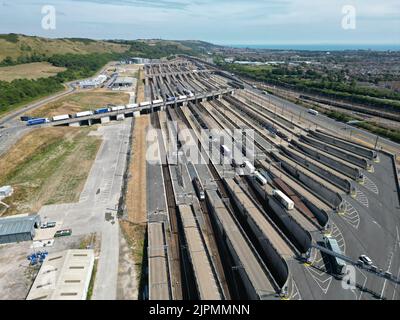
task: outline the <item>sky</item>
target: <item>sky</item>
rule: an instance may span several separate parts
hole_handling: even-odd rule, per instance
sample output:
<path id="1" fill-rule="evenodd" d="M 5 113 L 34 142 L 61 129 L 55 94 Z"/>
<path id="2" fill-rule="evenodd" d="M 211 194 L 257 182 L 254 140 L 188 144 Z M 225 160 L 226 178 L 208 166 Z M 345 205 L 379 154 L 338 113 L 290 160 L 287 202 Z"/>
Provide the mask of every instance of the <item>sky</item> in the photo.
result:
<path id="1" fill-rule="evenodd" d="M 98 39 L 128 39 L 155 38 L 183 40 L 203 40 L 218 44 L 243 44 L 247 45 L 264 44 L 383 44 L 400 45 L 400 0 L 220 0 L 52 0 L 0 0 L 0 33 L 18 33 L 48 37 L 80 37 Z M 50 4 L 55 10 L 55 29 L 43 29 L 42 24 L 43 18 L 48 18 L 42 12 L 42 7 Z M 355 19 L 348 20 L 349 12 L 343 13 L 343 7 L 351 5 L 355 10 Z M 356 21 L 354 27 L 348 28 L 350 22 Z M 343 19 L 347 23 L 343 29 Z"/>

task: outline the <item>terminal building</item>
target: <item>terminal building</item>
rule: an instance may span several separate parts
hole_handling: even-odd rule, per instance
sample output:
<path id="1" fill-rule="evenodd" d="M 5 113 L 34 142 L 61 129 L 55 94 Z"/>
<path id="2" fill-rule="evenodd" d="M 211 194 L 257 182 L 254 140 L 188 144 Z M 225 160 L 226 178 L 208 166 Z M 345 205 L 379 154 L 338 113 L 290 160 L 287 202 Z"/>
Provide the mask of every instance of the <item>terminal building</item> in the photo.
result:
<path id="1" fill-rule="evenodd" d="M 27 300 L 86 300 L 94 264 L 94 251 L 91 249 L 75 249 L 49 254 L 43 263 L 26 299 Z"/>
<path id="2" fill-rule="evenodd" d="M 133 86 L 136 85 L 136 79 L 132 77 L 117 77 L 113 84 L 113 88 L 128 88 Z"/>
<path id="3" fill-rule="evenodd" d="M 79 86 L 83 89 L 91 89 L 100 87 L 107 79 L 107 76 L 102 74 L 95 78 L 87 80 L 82 80 L 84 81 L 79 82 Z"/>
<path id="4" fill-rule="evenodd" d="M 33 240 L 35 233 L 35 229 L 39 228 L 41 223 L 40 216 L 36 214 L 37 215 L 22 215 L 14 216 L 10 217 L 0 218 L 0 244 L 12 243 Z"/>

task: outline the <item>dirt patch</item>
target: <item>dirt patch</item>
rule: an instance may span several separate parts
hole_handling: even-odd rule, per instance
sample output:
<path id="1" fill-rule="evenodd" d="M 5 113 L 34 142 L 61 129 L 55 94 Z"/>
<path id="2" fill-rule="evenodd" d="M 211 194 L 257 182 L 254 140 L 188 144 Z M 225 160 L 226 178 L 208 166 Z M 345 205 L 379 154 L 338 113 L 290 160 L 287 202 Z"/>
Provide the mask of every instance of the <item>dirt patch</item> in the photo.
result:
<path id="1" fill-rule="evenodd" d="M 108 92 L 92 90 L 92 91 L 79 92 L 69 95 L 58 100 L 47 104 L 27 114 L 36 117 L 51 117 L 64 114 L 74 114 L 78 112 L 100 108 L 107 105 L 107 104 L 124 105 L 129 103 L 129 95 L 121 92 Z"/>
<path id="2" fill-rule="evenodd" d="M 138 80 L 137 87 L 137 91 L 136 95 L 137 99 L 137 102 L 140 103 L 145 101 L 144 82 L 144 70 L 142 66 L 139 70 Z"/>
<path id="3" fill-rule="evenodd" d="M 127 228 L 125 228 L 125 233 L 123 230 L 120 234 L 119 266 L 118 275 L 117 298 L 119 300 L 138 300 L 138 281 L 136 269 L 135 264 L 135 259 L 134 255 L 135 251 L 135 247 L 139 247 L 140 243 L 136 245 L 136 244 L 132 242 L 128 242 L 126 238 L 126 232 Z"/>
<path id="4" fill-rule="evenodd" d="M 33 80 L 41 78 L 47 78 L 55 75 L 66 70 L 65 68 L 56 67 L 51 64 L 47 62 L 40 62 L 36 63 L 32 63 L 0 68 L 0 80 L 10 82 L 16 79 L 26 79 Z"/>
<path id="5" fill-rule="evenodd" d="M 21 138 L 9 151 L 0 158 L 0 185 L 12 185 L 15 193 L 4 201 L 11 207 L 3 214 L 8 215 L 36 212 L 45 204 L 76 202 L 84 186 L 91 167 L 101 143 L 101 138 L 88 135 L 90 128 L 83 128 L 60 127 L 56 128 L 44 128 L 35 130 Z"/>
<path id="6" fill-rule="evenodd" d="M 145 115 L 136 119 L 133 131 L 132 153 L 133 153 L 129 171 L 131 175 L 128 184 L 126 201 L 126 205 L 128 213 L 128 221 L 135 223 L 146 223 L 147 219 L 147 200 L 146 193 L 147 195 L 146 174 L 146 151 L 147 153 L 146 134 L 149 123 L 149 116 Z"/>

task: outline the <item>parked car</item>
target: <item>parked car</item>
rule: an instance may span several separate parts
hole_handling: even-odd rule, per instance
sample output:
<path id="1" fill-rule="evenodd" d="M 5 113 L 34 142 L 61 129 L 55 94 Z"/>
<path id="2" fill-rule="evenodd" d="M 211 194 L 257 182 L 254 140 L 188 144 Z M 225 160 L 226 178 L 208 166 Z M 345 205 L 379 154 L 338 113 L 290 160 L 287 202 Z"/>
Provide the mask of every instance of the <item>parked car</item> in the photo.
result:
<path id="1" fill-rule="evenodd" d="M 369 257 L 365 255 L 361 255 L 359 258 L 359 260 L 363 262 L 364 264 L 368 265 L 372 265 L 373 262 L 372 261 Z"/>
<path id="2" fill-rule="evenodd" d="M 54 237 L 59 237 L 68 236 L 72 235 L 72 230 L 70 229 L 65 229 L 63 230 L 59 230 L 55 233 Z"/>

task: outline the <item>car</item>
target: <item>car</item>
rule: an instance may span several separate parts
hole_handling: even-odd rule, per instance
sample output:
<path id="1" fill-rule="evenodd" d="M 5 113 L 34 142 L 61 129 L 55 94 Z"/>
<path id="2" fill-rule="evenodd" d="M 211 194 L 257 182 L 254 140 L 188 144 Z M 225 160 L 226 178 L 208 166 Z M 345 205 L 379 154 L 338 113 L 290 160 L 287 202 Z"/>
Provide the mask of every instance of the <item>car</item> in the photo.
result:
<path id="1" fill-rule="evenodd" d="M 368 265 L 372 265 L 373 262 L 372 261 L 369 257 L 365 255 L 361 255 L 359 258 L 359 260 L 363 262 L 364 264 Z"/>
<path id="2" fill-rule="evenodd" d="M 68 236 L 72 235 L 72 230 L 70 229 L 65 229 L 63 230 L 58 230 L 54 235 L 54 237 L 59 237 Z"/>

